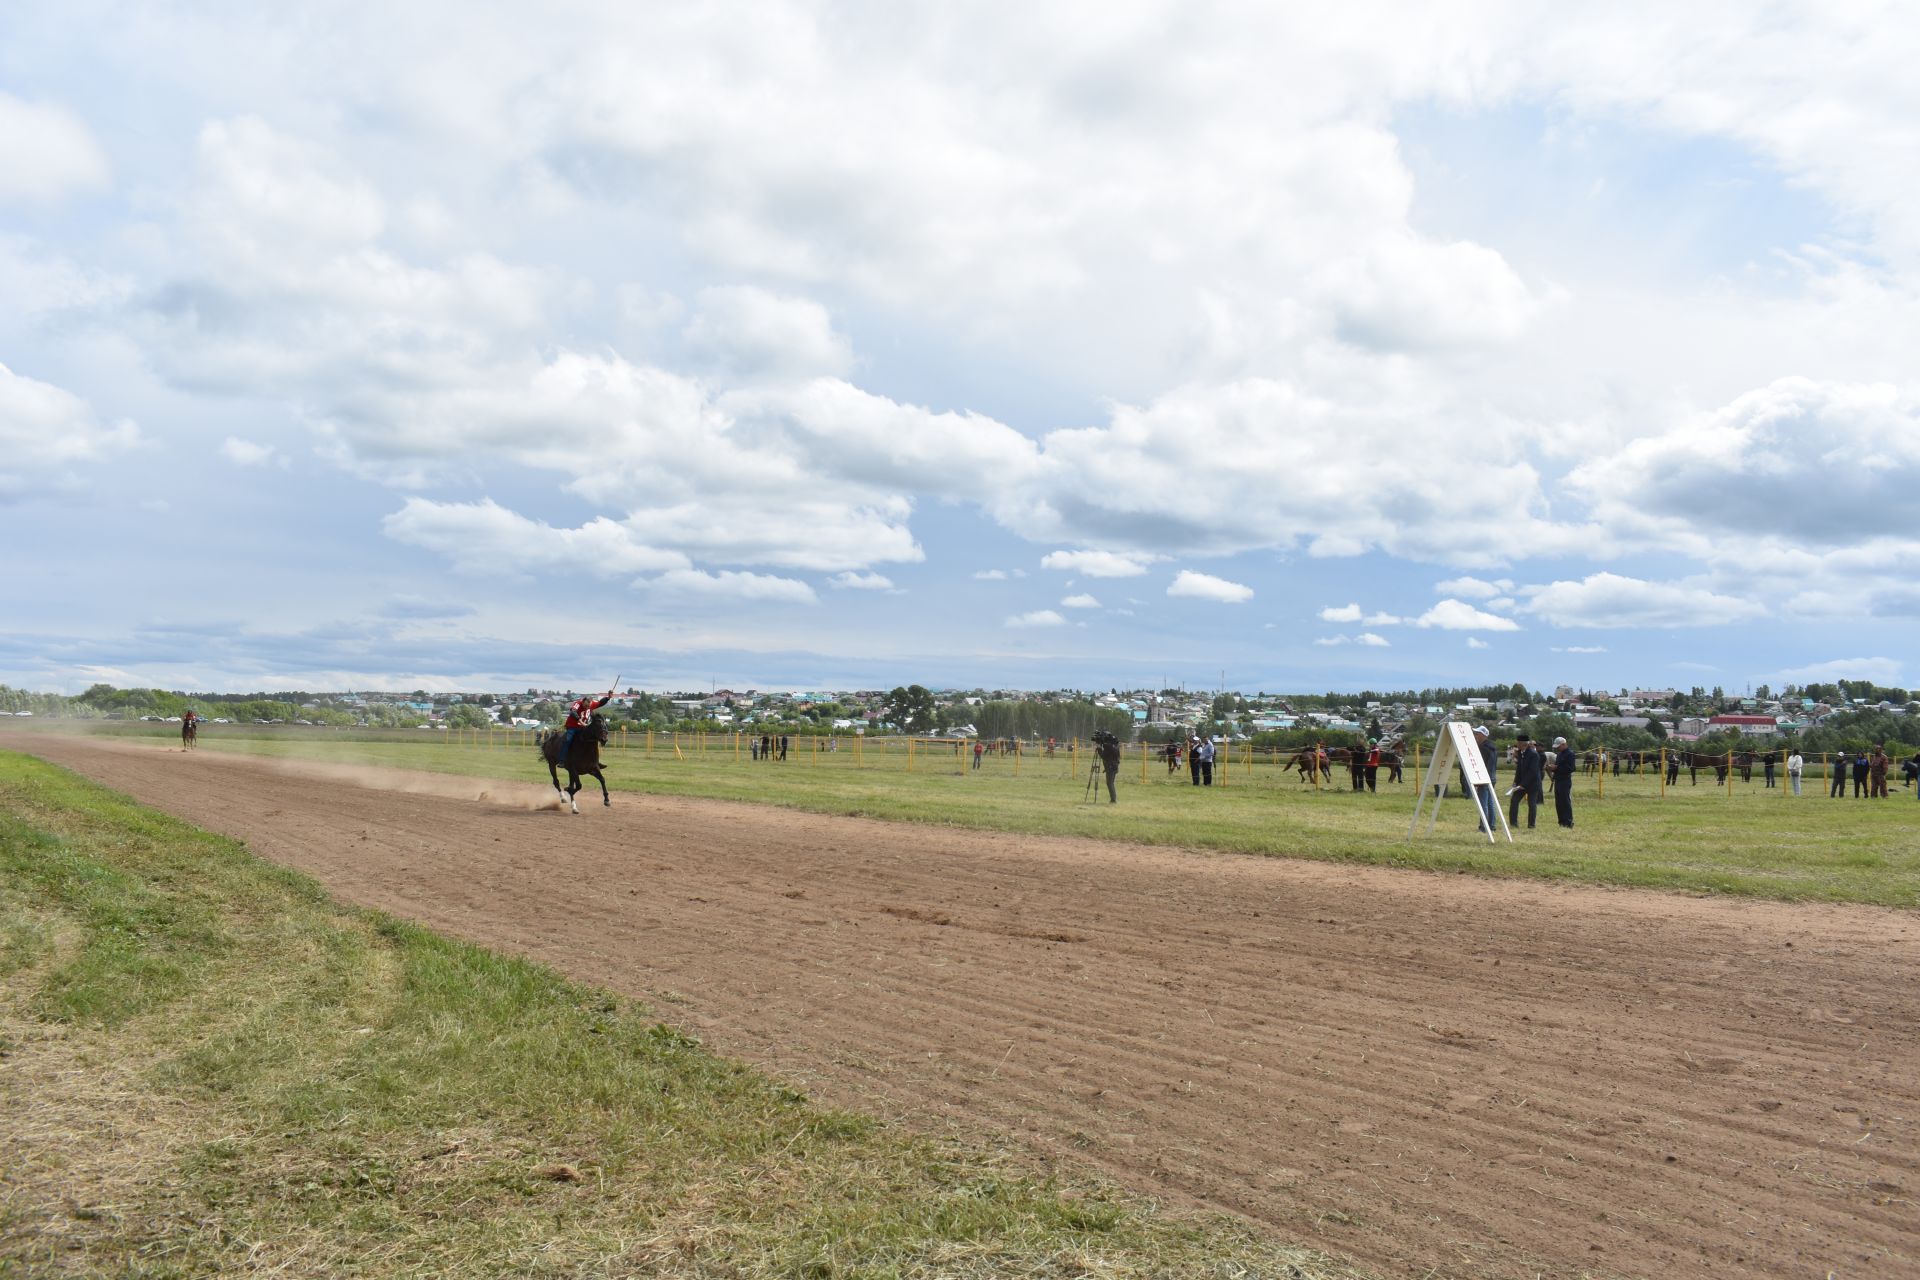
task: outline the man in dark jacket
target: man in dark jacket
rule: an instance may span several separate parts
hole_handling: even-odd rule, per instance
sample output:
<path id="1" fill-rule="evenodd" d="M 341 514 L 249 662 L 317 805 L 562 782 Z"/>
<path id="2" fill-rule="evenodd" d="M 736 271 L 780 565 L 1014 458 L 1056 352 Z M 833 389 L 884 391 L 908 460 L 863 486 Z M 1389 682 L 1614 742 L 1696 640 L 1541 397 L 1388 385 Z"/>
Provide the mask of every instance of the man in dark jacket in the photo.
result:
<path id="1" fill-rule="evenodd" d="M 1574 824 L 1571 797 L 1574 778 L 1577 766 L 1574 752 L 1565 738 L 1556 738 L 1554 744 L 1556 754 L 1553 768 L 1556 812 L 1559 824 L 1564 828 L 1572 828 Z"/>
<path id="2" fill-rule="evenodd" d="M 1110 803 L 1117 803 L 1117 794 L 1115 781 L 1121 762 L 1121 755 L 1116 736 L 1110 733 L 1095 734 L 1095 755 L 1100 768 L 1104 774 L 1106 787 L 1109 793 Z"/>
<path id="3" fill-rule="evenodd" d="M 1514 771 L 1514 785 L 1510 792 L 1509 827 L 1518 827 L 1519 807 L 1523 797 L 1527 803 L 1527 828 L 1535 827 L 1537 809 L 1543 798 L 1543 759 L 1535 744 L 1523 733 L 1517 740 L 1517 754 Z"/>

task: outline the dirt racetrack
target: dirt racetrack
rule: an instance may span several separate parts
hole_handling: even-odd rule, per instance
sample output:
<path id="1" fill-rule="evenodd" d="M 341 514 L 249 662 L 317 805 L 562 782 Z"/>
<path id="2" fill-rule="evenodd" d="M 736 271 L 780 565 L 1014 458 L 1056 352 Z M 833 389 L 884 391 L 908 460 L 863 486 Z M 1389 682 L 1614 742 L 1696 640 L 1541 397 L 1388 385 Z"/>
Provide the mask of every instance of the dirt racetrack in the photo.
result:
<path id="1" fill-rule="evenodd" d="M 882 823 L 626 793 L 577 817 L 536 809 L 545 786 L 386 773 L 384 791 L 355 780 L 377 775 L 38 733 L 0 737 L 318 877 L 336 894 L 642 997 L 719 1050 L 760 1063 L 828 1099 L 909 1119 L 1007 1133 L 1044 1157 L 1079 1162 L 1162 1197 L 1241 1213 L 1269 1230 L 1395 1276 L 1920 1277 L 1920 916 L 1885 910 L 1696 899 Z"/>

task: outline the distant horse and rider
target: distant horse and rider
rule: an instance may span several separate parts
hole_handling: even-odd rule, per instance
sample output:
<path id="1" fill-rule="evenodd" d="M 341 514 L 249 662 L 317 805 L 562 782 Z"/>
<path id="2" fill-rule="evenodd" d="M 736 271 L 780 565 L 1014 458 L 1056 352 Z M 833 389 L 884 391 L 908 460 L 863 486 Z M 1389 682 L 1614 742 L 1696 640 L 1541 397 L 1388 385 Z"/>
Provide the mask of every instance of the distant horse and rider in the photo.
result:
<path id="1" fill-rule="evenodd" d="M 182 717 L 181 730 L 182 749 L 187 750 L 194 749 L 197 745 L 197 733 L 198 715 L 192 711 L 186 711 Z"/>

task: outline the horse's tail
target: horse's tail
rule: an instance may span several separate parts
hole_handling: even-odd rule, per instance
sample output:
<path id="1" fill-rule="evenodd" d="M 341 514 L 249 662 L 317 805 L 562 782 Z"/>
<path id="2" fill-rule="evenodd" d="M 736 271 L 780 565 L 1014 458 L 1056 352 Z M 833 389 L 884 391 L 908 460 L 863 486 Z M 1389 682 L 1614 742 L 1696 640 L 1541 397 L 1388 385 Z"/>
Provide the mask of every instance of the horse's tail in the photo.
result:
<path id="1" fill-rule="evenodd" d="M 555 741 L 557 734 L 553 731 L 546 731 L 537 736 L 535 740 L 535 745 L 537 753 L 544 762 L 554 763 L 554 756 L 551 750 L 551 744 Z"/>

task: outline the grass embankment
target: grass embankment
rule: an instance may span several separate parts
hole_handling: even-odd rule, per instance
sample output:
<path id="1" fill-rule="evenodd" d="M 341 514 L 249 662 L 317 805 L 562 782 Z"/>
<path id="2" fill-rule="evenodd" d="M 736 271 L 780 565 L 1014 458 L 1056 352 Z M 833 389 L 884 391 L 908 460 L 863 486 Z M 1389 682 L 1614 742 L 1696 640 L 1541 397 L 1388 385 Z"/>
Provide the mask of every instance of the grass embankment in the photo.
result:
<path id="1" fill-rule="evenodd" d="M 1130 754 L 1119 776 L 1120 805 L 1107 806 L 1101 786 L 1087 802 L 1087 758 L 1026 756 L 1020 762 L 989 756 L 976 772 L 968 756 L 918 750 L 909 773 L 904 748 L 869 744 L 856 756 L 846 738 L 831 756 L 802 738 L 786 763 L 754 763 L 716 735 L 705 750 L 641 749 L 637 735 L 626 750 L 609 751 L 609 780 L 615 789 L 768 803 L 806 810 L 981 829 L 1095 837 L 1252 853 L 1780 899 L 1920 907 L 1920 803 L 1896 782 L 1890 800 L 1827 799 L 1825 780 L 1808 779 L 1801 798 L 1755 779 L 1720 788 L 1704 770 L 1696 786 L 1686 775 L 1664 794 L 1652 773 L 1604 779 L 1582 774 L 1575 786 L 1576 828 L 1565 832 L 1555 824 L 1550 793 L 1537 828 L 1491 847 L 1477 832 L 1466 800 L 1451 796 L 1433 833 L 1406 840 L 1415 797 L 1414 771 L 1373 795 L 1353 794 L 1340 770 L 1331 789 L 1317 793 L 1271 764 L 1233 761 L 1210 790 Z M 201 748 L 545 782 L 546 772 L 526 747 L 492 749 L 448 741 L 342 742 L 322 730 L 253 737 L 239 726 L 203 734 Z"/>
<path id="2" fill-rule="evenodd" d="M 749 1069 L 716 1058 L 636 1004 L 564 981 L 550 971 L 330 902 L 309 879 L 261 863 L 232 841 L 200 831 L 36 760 L 0 751 L 0 1180 L 0 1274 L 173 1277 L 271 1273 L 307 1276 L 1323 1276 L 1333 1268 L 1217 1219 L 1170 1218 L 1107 1187 L 1032 1177 L 994 1153 L 907 1136 L 855 1114 L 825 1109 Z"/>

